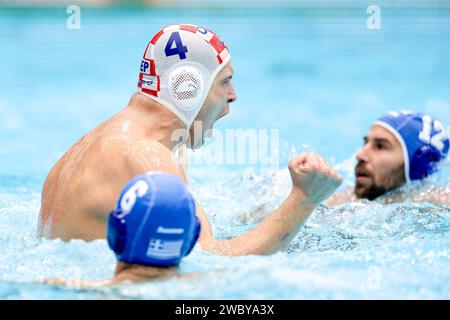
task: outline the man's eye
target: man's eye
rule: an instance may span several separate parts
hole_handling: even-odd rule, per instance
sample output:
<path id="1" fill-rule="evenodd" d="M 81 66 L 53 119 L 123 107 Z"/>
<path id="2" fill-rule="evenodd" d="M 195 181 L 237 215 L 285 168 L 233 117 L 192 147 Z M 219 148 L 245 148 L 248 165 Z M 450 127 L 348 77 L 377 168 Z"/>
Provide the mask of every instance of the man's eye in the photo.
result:
<path id="1" fill-rule="evenodd" d="M 376 143 L 375 146 L 377 149 L 385 149 L 386 147 L 384 144 L 380 143 Z"/>

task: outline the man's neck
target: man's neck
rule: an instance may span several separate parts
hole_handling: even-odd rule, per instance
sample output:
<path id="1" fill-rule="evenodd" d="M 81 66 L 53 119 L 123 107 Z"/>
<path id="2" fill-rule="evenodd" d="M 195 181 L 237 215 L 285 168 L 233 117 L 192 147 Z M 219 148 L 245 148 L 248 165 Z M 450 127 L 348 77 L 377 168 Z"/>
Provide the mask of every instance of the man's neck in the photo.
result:
<path id="1" fill-rule="evenodd" d="M 173 113 L 165 107 L 156 101 L 142 94 L 136 93 L 131 98 L 127 108 L 126 107 L 125 112 L 133 116 L 139 124 L 140 128 L 144 129 L 144 133 L 147 139 L 152 140 L 156 140 L 173 150 L 176 145 L 180 144 L 180 139 L 186 139 L 187 137 L 188 131 L 185 124 Z"/>
<path id="2" fill-rule="evenodd" d="M 162 268 L 154 267 L 118 262 L 116 268 L 115 274 L 113 279 L 113 283 L 117 283 L 125 281 L 138 282 L 142 282 L 148 280 L 159 278 L 164 278 L 176 275 L 176 267 L 166 268 Z"/>

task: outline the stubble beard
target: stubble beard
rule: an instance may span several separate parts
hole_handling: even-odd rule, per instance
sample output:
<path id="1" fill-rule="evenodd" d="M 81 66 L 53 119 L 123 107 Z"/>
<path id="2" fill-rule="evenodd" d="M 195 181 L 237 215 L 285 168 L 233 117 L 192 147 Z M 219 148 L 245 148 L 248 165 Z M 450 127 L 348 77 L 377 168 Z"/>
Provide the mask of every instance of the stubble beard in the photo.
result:
<path id="1" fill-rule="evenodd" d="M 367 199 L 372 201 L 388 192 L 393 190 L 399 187 L 405 183 L 404 170 L 404 166 L 403 164 L 400 166 L 392 169 L 384 174 L 380 182 L 379 183 L 375 183 L 373 175 L 370 176 L 371 184 L 361 183 L 356 180 L 354 192 L 357 198 L 362 199 Z"/>

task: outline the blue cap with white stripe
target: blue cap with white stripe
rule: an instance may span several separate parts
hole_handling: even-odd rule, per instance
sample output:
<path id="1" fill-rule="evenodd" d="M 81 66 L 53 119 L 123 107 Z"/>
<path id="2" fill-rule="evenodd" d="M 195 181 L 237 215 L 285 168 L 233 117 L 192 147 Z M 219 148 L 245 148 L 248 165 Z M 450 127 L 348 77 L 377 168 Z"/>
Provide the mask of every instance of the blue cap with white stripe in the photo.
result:
<path id="1" fill-rule="evenodd" d="M 424 179 L 423 178 L 436 171 L 438 162 L 446 158 L 449 150 L 449 140 L 442 123 L 428 115 L 421 113 L 417 113 L 410 111 L 403 110 L 401 111 L 391 111 L 379 118 L 374 124 L 383 127 L 392 133 L 400 143 L 403 149 L 405 177 L 407 181 Z"/>
<path id="2" fill-rule="evenodd" d="M 147 173 L 138 176 L 129 181 L 122 191 L 115 210 L 110 213 L 108 221 L 107 240 L 110 247 L 115 253 L 118 260 L 126 263 L 162 267 L 171 267 L 179 264 L 182 258 L 190 253 L 198 238 L 200 231 L 200 224 L 195 212 L 195 201 L 179 177 L 175 175 L 163 173 Z"/>

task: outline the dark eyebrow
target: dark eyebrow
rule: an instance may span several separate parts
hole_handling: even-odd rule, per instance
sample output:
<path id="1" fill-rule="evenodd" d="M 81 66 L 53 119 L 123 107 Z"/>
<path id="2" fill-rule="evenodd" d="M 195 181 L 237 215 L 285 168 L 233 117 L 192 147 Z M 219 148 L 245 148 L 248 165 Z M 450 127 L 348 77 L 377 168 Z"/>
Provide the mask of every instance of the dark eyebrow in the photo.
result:
<path id="1" fill-rule="evenodd" d="M 387 139 L 383 138 L 378 138 L 374 137 L 376 138 L 372 138 L 373 142 L 376 143 L 385 145 L 389 147 L 392 147 L 392 143 Z M 363 140 L 366 145 L 369 140 L 369 137 L 364 135 Z"/>
<path id="2" fill-rule="evenodd" d="M 375 143 L 387 144 L 385 145 L 389 146 L 392 146 L 391 142 L 389 140 L 381 138 L 374 138 Z"/>
<path id="3" fill-rule="evenodd" d="M 232 79 L 232 75 L 231 75 L 227 77 L 222 80 L 222 81 L 231 80 Z"/>

